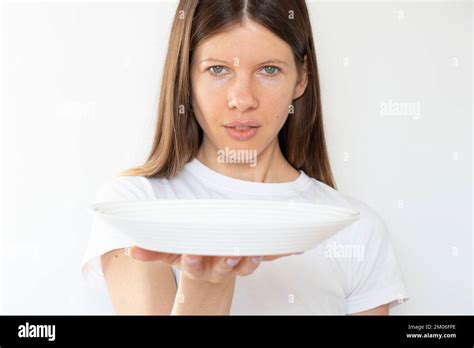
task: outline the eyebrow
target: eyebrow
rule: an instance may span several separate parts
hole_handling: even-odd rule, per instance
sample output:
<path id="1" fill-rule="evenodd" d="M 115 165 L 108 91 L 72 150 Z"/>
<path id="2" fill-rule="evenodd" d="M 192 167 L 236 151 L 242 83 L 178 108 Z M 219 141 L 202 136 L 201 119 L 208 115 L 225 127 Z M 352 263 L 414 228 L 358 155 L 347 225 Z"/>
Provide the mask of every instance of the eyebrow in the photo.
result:
<path id="1" fill-rule="evenodd" d="M 278 63 L 286 65 L 288 65 L 288 63 L 284 61 L 277 59 L 272 59 L 268 60 L 258 64 L 256 65 L 260 65 L 272 63 Z M 221 63 L 230 64 L 230 63 L 225 61 L 213 58 L 208 58 L 203 60 L 202 60 L 198 63 L 200 64 L 209 61 L 219 62 Z"/>

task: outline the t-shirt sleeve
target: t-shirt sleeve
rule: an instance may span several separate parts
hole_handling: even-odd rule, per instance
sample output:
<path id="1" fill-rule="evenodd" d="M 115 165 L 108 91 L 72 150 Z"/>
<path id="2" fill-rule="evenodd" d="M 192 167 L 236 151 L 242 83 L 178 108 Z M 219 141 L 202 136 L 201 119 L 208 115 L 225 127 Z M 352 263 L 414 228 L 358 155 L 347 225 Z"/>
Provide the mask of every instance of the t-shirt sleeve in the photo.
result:
<path id="1" fill-rule="evenodd" d="M 83 256 L 81 272 L 84 280 L 91 286 L 98 288 L 103 281 L 103 275 L 100 257 L 102 254 L 115 249 L 124 248 L 133 244 L 129 238 L 114 227 L 106 223 L 97 216 L 92 215 L 92 221 L 86 250 Z M 97 192 L 95 199 L 92 203 L 97 203 L 119 201 L 125 201 L 146 200 L 153 199 L 153 192 L 146 178 L 138 176 L 121 176 L 114 178 L 103 185 Z"/>
<path id="2" fill-rule="evenodd" d="M 383 221 L 376 212 L 364 204 L 361 210 L 361 217 L 353 243 L 362 245 L 362 258 L 352 258 L 350 262 L 349 283 L 349 293 L 346 299 L 346 314 L 356 313 L 367 310 L 389 303 L 389 308 L 391 309 L 409 299 L 402 277 L 391 240 L 386 226 Z"/>

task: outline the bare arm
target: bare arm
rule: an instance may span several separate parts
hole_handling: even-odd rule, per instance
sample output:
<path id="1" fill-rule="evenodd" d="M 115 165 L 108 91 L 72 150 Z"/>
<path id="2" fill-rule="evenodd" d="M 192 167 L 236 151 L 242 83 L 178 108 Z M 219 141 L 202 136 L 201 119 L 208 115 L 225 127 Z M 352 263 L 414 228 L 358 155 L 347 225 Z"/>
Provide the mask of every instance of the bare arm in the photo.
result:
<path id="1" fill-rule="evenodd" d="M 389 304 L 385 304 L 368 310 L 351 314 L 349 315 L 389 315 Z"/>
<path id="2" fill-rule="evenodd" d="M 288 256 L 293 254 L 276 255 L 261 257 L 237 257 L 199 256 L 170 254 L 142 249 L 134 246 L 129 253 L 131 257 L 144 262 L 159 260 L 164 263 L 178 267 L 181 271 L 181 275 L 179 285 L 171 313 L 173 315 L 226 315 L 230 313 L 237 276 L 246 276 L 252 274 L 262 260 L 270 261 L 278 258 Z M 189 262 L 192 257 L 195 262 Z M 228 263 L 231 259 L 235 262 Z"/>
<path id="3" fill-rule="evenodd" d="M 112 302 L 114 309 L 117 314 L 136 314 L 159 315 L 168 315 L 171 313 L 177 289 L 173 274 L 170 266 L 159 261 L 151 262 L 144 262 L 125 256 L 123 249 L 116 249 L 102 255 L 101 261 L 108 292 Z"/>
<path id="4" fill-rule="evenodd" d="M 117 249 L 101 255 L 101 261 L 107 288 L 115 310 L 117 314 L 157 314 L 167 315 L 192 314 L 196 315 L 203 314 L 225 315 L 230 313 L 236 280 L 236 276 L 245 276 L 253 273 L 262 259 L 255 263 L 252 257 L 231 257 L 239 263 L 231 265 L 227 265 L 227 257 L 199 257 L 200 261 L 192 264 L 182 261 L 182 255 L 149 251 L 135 247 L 129 250 L 129 256 L 125 255 L 124 249 Z M 171 266 L 176 265 L 182 272 L 179 287 L 177 290 Z M 292 254 L 265 256 L 263 260 L 269 261 Z"/>
<path id="5" fill-rule="evenodd" d="M 171 314 L 174 315 L 228 315 L 230 312 L 236 280 L 235 276 L 218 283 L 213 283 L 205 281 L 193 280 L 182 274 L 174 304 Z"/>

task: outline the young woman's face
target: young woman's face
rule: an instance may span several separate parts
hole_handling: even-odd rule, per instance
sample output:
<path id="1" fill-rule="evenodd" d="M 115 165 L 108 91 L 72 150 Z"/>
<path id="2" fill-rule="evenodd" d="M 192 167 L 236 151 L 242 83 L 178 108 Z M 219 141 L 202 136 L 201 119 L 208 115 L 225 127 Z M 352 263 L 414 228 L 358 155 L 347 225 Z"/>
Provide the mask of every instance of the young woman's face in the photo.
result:
<path id="1" fill-rule="evenodd" d="M 198 46 L 194 52 L 191 75 L 193 106 L 197 120 L 203 130 L 205 145 L 217 150 L 227 148 L 256 150 L 258 155 L 270 144 L 277 140 L 278 133 L 286 121 L 291 103 L 303 94 L 306 87 L 306 73 L 302 69 L 299 76 L 293 54 L 290 46 L 266 28 L 254 22 L 247 22 L 243 25 L 235 26 L 230 30 L 213 36 Z M 243 122 L 242 127 L 235 129 L 235 122 Z"/>

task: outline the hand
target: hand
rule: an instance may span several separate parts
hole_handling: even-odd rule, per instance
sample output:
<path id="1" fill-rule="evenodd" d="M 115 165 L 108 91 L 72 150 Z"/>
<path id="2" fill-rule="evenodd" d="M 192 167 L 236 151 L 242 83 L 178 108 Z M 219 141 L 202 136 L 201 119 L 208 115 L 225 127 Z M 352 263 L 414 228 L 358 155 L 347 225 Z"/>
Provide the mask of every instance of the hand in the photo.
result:
<path id="1" fill-rule="evenodd" d="M 160 261 L 180 269 L 183 274 L 192 280 L 207 281 L 213 283 L 219 283 L 224 281 L 233 276 L 246 276 L 252 274 L 258 267 L 261 261 L 271 261 L 283 257 L 302 253 L 295 253 L 276 255 L 262 256 L 248 256 L 244 257 L 234 256 L 210 256 L 173 254 L 148 250 L 134 246 L 125 249 L 125 253 L 135 259 L 142 261 Z"/>

